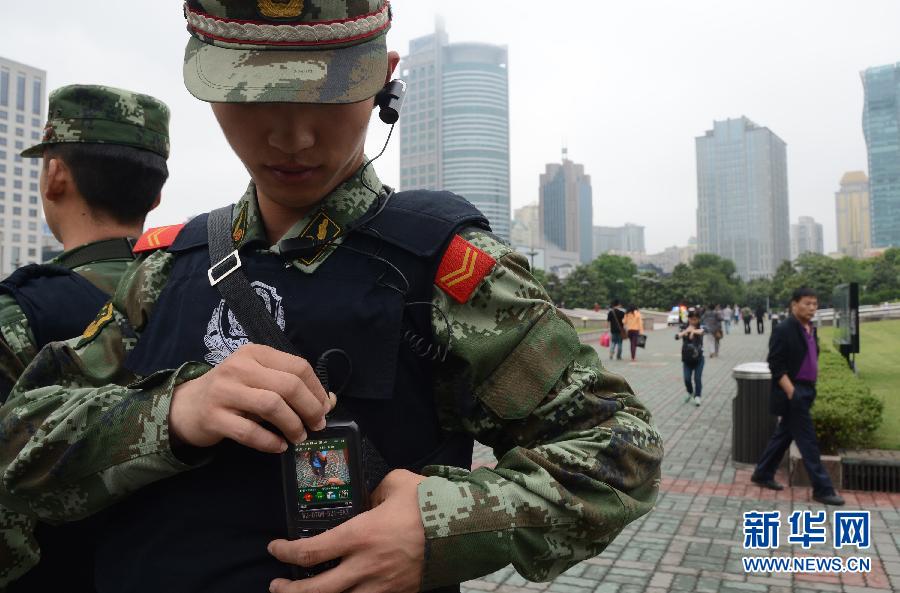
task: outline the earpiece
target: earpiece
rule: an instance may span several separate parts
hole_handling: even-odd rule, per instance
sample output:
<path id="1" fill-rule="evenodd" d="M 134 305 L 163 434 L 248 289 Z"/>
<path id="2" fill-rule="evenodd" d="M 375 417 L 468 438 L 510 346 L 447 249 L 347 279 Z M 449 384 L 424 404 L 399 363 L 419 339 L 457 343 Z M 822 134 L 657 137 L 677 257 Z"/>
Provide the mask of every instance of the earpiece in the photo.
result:
<path id="1" fill-rule="evenodd" d="M 380 119 L 385 123 L 389 125 L 393 125 L 398 121 L 407 88 L 407 84 L 402 79 L 395 79 L 385 85 L 381 91 L 376 95 L 375 104 L 380 109 L 379 114 Z"/>

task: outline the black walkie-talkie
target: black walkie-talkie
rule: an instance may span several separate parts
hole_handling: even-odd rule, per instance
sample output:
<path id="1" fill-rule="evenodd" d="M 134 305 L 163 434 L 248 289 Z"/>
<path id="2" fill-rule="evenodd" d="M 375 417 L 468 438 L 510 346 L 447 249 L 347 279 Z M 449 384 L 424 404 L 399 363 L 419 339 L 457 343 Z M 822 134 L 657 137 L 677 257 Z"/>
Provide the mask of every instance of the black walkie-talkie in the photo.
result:
<path id="1" fill-rule="evenodd" d="M 310 432 L 306 441 L 297 445 L 293 445 L 281 456 L 289 538 L 296 539 L 312 537 L 338 525 L 369 508 L 362 454 L 362 438 L 357 424 L 353 421 L 329 419 L 326 428 L 321 431 Z M 336 566 L 339 561 L 335 560 L 312 567 L 291 566 L 294 579 L 308 578 Z"/>

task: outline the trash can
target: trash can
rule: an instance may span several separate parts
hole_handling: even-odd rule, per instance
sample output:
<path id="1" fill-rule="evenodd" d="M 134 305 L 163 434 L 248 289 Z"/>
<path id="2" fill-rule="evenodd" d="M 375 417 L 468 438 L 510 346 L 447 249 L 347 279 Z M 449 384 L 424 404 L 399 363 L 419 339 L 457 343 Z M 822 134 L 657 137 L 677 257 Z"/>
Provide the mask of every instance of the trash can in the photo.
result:
<path id="1" fill-rule="evenodd" d="M 732 402 L 732 457 L 734 461 L 744 463 L 756 463 L 764 450 L 775 428 L 777 419 L 769 413 L 769 396 L 771 384 L 771 374 L 767 363 L 763 362 L 744 363 L 733 369 L 733 375 L 737 383 L 737 393 Z"/>

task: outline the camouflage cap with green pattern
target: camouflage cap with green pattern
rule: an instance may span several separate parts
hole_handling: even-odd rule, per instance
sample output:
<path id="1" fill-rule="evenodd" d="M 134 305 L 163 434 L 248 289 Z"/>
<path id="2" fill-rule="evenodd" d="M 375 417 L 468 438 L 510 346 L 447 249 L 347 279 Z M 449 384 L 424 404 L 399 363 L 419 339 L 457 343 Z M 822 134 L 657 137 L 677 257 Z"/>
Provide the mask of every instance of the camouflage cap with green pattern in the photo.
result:
<path id="1" fill-rule="evenodd" d="M 260 102 L 353 103 L 373 97 L 384 85 L 387 72 L 387 54 L 385 36 L 392 22 L 388 0 L 187 0 L 183 8 L 191 37 L 186 49 L 184 68 L 185 86 L 195 97 L 207 102 Z"/>
<path id="2" fill-rule="evenodd" d="M 147 150 L 168 158 L 169 150 L 169 137 L 168 128 L 170 112 L 166 104 L 151 96 L 111 87 L 94 85 L 70 85 L 54 90 L 49 97 L 49 114 L 43 137 L 40 143 L 21 152 L 22 157 L 40 158 L 47 146 L 65 143 L 86 143 L 124 145 Z"/>

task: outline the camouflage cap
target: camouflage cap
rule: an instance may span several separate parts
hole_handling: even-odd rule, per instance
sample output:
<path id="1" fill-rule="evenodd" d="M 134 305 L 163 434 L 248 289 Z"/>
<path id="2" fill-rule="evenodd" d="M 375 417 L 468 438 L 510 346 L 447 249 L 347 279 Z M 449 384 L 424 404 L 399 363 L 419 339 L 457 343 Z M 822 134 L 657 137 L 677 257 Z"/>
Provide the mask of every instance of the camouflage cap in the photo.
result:
<path id="1" fill-rule="evenodd" d="M 385 35 L 391 24 L 389 0 L 186 0 L 184 10 L 191 38 L 186 48 L 184 68 L 185 86 L 195 97 L 207 102 L 262 102 L 353 103 L 373 97 L 383 87 L 387 71 L 387 53 Z"/>
<path id="2" fill-rule="evenodd" d="M 40 143 L 21 152 L 22 157 L 42 158 L 44 148 L 50 145 L 65 143 L 90 143 L 124 145 L 147 150 L 168 158 L 169 150 L 169 140 L 168 127 L 170 115 L 169 109 L 162 101 L 150 96 L 112 87 L 92 85 L 71 85 L 57 89 L 51 93 L 49 100 L 49 114 L 43 137 Z"/>

